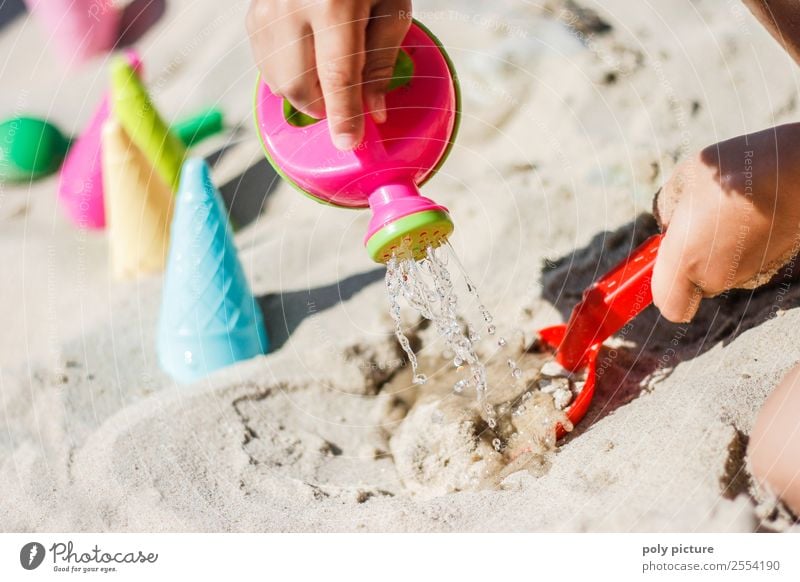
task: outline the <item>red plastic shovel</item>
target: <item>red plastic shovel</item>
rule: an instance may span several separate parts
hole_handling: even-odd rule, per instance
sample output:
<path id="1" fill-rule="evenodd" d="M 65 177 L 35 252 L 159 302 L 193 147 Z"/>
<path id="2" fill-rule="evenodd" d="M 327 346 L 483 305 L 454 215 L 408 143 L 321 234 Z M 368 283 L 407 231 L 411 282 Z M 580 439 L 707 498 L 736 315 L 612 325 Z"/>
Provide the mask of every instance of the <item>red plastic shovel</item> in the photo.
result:
<path id="1" fill-rule="evenodd" d="M 652 303 L 651 280 L 657 252 L 663 235 L 654 235 L 633 251 L 633 253 L 584 291 L 582 301 L 573 309 L 568 323 L 545 328 L 539 331 L 539 336 L 544 343 L 556 349 L 555 357 L 559 364 L 571 371 L 587 368 L 587 383 L 566 412 L 573 425 L 578 423 L 585 415 L 593 397 L 596 381 L 596 370 L 597 358 L 601 344 L 609 337 L 617 332 Z M 559 425 L 558 438 L 566 433 Z"/>

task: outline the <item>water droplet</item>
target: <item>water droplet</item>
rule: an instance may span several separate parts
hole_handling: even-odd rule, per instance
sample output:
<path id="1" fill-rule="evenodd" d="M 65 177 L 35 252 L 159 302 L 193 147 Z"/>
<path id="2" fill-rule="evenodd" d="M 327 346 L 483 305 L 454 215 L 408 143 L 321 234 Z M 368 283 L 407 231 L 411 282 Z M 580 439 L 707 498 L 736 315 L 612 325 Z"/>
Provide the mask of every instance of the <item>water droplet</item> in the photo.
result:
<path id="1" fill-rule="evenodd" d="M 421 385 L 421 384 L 425 384 L 427 381 L 427 376 L 424 374 L 416 374 L 414 377 L 414 384 Z"/>
<path id="2" fill-rule="evenodd" d="M 494 325 L 489 325 L 487 329 L 489 335 L 494 335 L 496 332 L 496 326 Z"/>
<path id="3" fill-rule="evenodd" d="M 497 344 L 499 347 L 503 347 L 507 345 L 507 342 L 505 338 L 501 337 L 499 338 L 498 339 Z"/>

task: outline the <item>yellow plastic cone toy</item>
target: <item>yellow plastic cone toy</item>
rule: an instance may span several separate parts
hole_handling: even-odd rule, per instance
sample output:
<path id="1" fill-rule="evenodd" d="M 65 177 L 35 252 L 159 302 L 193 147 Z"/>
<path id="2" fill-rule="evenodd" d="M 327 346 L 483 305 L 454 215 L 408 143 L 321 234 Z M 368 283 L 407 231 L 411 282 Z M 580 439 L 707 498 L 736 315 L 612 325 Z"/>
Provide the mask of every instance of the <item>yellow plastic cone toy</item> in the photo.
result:
<path id="1" fill-rule="evenodd" d="M 165 266 L 169 243 L 169 231 L 172 214 L 173 193 L 170 187 L 154 169 L 142 152 L 136 147 L 118 122 L 110 118 L 103 127 L 102 142 L 103 184 L 105 195 L 105 210 L 107 219 L 112 270 L 116 278 L 132 278 L 142 275 L 162 272 Z"/>

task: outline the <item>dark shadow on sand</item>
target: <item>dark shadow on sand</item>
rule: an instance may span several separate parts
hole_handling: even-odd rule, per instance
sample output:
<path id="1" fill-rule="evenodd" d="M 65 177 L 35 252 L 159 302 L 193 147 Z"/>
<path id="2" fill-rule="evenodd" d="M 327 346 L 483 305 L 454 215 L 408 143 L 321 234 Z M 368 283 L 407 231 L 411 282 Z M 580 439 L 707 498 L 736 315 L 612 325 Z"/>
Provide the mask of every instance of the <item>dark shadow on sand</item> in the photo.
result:
<path id="1" fill-rule="evenodd" d="M 0 30 L 10 23 L 27 10 L 22 0 L 0 0 Z"/>
<path id="2" fill-rule="evenodd" d="M 586 417 L 573 432 L 572 438 L 640 394 L 640 382 L 660 369 L 668 370 L 678 363 L 698 356 L 721 342 L 724 346 L 741 334 L 775 316 L 777 312 L 800 305 L 800 283 L 796 272 L 787 268 L 778 273 L 771 282 L 755 290 L 732 291 L 715 298 L 704 300 L 694 320 L 689 324 L 674 324 L 663 319 L 653 305 L 635 319 L 624 338 L 631 346 L 603 350 L 598 359 L 598 368 L 605 366 L 604 374 L 599 377 L 594 398 Z M 543 297 L 554 305 L 566 321 L 585 288 L 625 257 L 648 237 L 659 230 L 651 215 L 641 215 L 634 221 L 614 231 L 598 234 L 584 247 L 545 265 L 542 273 Z"/>
<path id="3" fill-rule="evenodd" d="M 152 26 L 156 24 L 166 11 L 166 0 L 134 0 L 123 8 L 120 18 L 119 36 L 117 46 L 122 47 L 130 46 L 139 40 Z"/>
<path id="4" fill-rule="evenodd" d="M 263 211 L 266 202 L 269 196 L 280 183 L 280 178 L 266 159 L 262 158 L 238 176 L 219 187 L 221 194 L 229 211 L 230 219 L 235 228 L 242 228 L 255 221 Z M 212 156 L 218 155 L 216 151 Z"/>
<path id="5" fill-rule="evenodd" d="M 385 270 L 382 266 L 374 269 L 348 277 L 334 284 L 305 290 L 298 290 L 260 296 L 257 300 L 263 312 L 267 331 L 273 351 L 281 348 L 301 323 L 308 317 L 331 308 L 341 302 L 348 300 L 364 288 L 384 278 Z"/>

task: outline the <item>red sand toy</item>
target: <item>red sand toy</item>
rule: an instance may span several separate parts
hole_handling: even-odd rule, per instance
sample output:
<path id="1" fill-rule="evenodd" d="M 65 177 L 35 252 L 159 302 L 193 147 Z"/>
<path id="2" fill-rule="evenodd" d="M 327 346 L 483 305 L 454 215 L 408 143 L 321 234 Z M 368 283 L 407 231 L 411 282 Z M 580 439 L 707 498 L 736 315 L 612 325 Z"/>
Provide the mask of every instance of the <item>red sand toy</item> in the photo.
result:
<path id="1" fill-rule="evenodd" d="M 587 383 L 566 412 L 572 424 L 576 424 L 584 417 L 592 400 L 596 383 L 596 365 L 600 347 L 605 340 L 618 331 L 652 303 L 651 279 L 658 249 L 663 235 L 654 235 L 633 251 L 633 253 L 584 291 L 582 301 L 573 309 L 568 323 L 545 328 L 539 331 L 539 336 L 544 343 L 556 349 L 555 360 L 569 371 L 587 368 Z M 560 425 L 557 430 L 560 439 L 566 433 Z"/>

